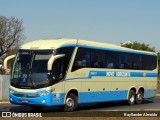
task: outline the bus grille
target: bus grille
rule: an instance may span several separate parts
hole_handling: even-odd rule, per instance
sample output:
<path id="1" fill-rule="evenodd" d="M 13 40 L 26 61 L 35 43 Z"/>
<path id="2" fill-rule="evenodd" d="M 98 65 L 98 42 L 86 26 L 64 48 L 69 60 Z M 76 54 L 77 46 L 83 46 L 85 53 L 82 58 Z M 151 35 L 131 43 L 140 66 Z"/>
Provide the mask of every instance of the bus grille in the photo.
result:
<path id="1" fill-rule="evenodd" d="M 18 97 L 33 98 L 39 97 L 39 95 L 37 94 L 28 94 L 18 93 L 14 93 L 12 94 Z"/>

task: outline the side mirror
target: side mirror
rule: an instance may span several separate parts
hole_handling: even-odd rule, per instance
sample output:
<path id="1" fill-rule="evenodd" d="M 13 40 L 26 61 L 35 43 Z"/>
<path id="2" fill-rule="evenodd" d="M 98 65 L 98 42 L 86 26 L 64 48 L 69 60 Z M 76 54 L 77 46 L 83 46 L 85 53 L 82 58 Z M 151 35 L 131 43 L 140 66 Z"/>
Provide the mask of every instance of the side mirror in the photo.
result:
<path id="1" fill-rule="evenodd" d="M 3 64 L 4 65 L 4 69 L 7 69 L 7 64 L 8 60 L 12 59 L 17 55 L 13 55 L 6 57 Z"/>
<path id="2" fill-rule="evenodd" d="M 59 54 L 61 55 L 57 55 L 53 56 L 49 59 L 47 67 L 48 71 L 52 70 L 52 66 L 55 60 L 57 59 L 65 56 L 65 54 Z"/>

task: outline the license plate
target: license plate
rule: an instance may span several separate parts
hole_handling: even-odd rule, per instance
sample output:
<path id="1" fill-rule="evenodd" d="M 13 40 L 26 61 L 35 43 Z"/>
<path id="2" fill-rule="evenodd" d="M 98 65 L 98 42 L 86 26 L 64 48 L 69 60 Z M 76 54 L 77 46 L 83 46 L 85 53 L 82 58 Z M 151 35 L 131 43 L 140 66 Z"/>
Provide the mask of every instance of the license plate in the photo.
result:
<path id="1" fill-rule="evenodd" d="M 28 103 L 28 100 L 22 100 L 22 103 L 26 103 L 24 104 Z"/>

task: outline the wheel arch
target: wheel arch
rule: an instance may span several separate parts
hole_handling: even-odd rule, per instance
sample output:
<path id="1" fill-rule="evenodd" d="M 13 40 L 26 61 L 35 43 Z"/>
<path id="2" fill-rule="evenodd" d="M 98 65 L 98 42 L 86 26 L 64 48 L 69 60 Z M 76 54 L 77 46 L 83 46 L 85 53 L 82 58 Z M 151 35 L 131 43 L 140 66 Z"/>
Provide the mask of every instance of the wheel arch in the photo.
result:
<path id="1" fill-rule="evenodd" d="M 78 99 L 78 103 L 79 101 L 79 93 L 77 89 L 78 88 L 73 88 L 69 89 L 66 93 L 64 100 L 64 103 L 65 105 L 65 101 L 68 95 L 72 93 L 76 95 Z"/>
<path id="2" fill-rule="evenodd" d="M 135 86 L 131 86 L 133 87 L 130 87 L 128 91 L 127 98 L 128 100 L 129 94 L 129 93 L 132 89 L 136 94 L 137 90 Z"/>
<path id="3" fill-rule="evenodd" d="M 144 95 L 144 86 L 140 86 L 137 91 L 137 94 L 139 90 L 140 92 L 140 89 L 143 93 Z"/>

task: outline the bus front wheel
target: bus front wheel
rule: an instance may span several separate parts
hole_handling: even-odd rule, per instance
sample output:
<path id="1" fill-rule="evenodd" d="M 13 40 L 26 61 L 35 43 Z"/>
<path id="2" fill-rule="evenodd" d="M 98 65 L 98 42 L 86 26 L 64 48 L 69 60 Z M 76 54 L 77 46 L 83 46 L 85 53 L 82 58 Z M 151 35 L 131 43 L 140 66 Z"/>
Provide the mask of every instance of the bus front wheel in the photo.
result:
<path id="1" fill-rule="evenodd" d="M 134 104 L 136 100 L 135 99 L 135 94 L 136 94 L 134 90 L 130 90 L 128 98 L 128 103 L 129 105 L 133 105 Z"/>
<path id="2" fill-rule="evenodd" d="M 66 112 L 71 112 L 75 110 L 78 104 L 78 100 L 76 95 L 72 93 L 68 95 L 65 101 L 64 109 L 62 109 Z"/>

